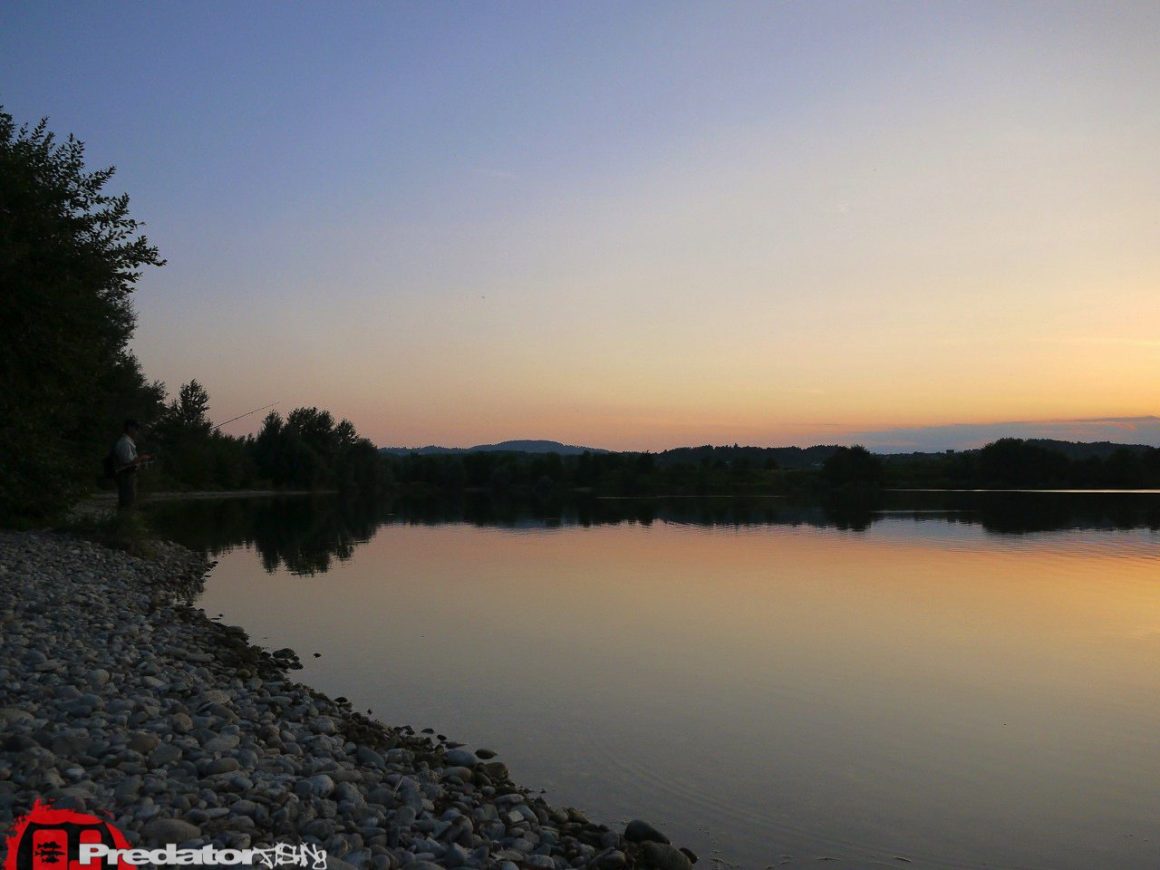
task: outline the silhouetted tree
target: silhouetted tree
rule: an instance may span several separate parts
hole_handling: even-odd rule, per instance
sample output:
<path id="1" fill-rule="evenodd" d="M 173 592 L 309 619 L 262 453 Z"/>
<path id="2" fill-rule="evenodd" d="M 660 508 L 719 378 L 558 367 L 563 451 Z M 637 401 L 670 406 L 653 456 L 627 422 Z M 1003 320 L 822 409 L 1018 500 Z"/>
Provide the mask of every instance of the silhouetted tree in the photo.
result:
<path id="1" fill-rule="evenodd" d="M 978 453 L 978 474 L 985 486 L 1028 487 L 1052 487 L 1066 484 L 1070 465 L 1068 458 L 1061 453 L 1014 438 L 1004 438 L 985 446 Z"/>
<path id="2" fill-rule="evenodd" d="M 839 447 L 823 464 L 823 476 L 827 484 L 833 487 L 876 487 L 881 485 L 884 479 L 884 468 L 880 458 L 872 454 L 864 447 L 858 445 L 851 447 Z"/>
<path id="3" fill-rule="evenodd" d="M 209 396 L 204 387 L 194 379 L 180 387 L 178 396 L 167 408 L 166 417 L 171 418 L 174 425 L 188 432 L 207 436 L 213 427 L 208 415 L 209 407 Z"/>
<path id="4" fill-rule="evenodd" d="M 1144 463 L 1144 457 L 1136 451 L 1125 448 L 1118 448 L 1104 461 L 1104 485 L 1113 487 L 1128 488 L 1141 486 L 1145 480 Z"/>
<path id="5" fill-rule="evenodd" d="M 198 381 L 192 380 L 180 387 L 178 395 L 167 404 L 151 435 L 161 459 L 161 479 L 165 485 L 181 488 L 211 489 L 232 488 L 244 485 L 253 477 L 253 460 L 249 449 L 243 439 L 233 438 L 215 431 L 209 415 L 209 394 Z"/>
<path id="6" fill-rule="evenodd" d="M 144 266 L 164 264 L 157 251 L 139 231 L 141 225 L 130 216 L 128 195 L 109 195 L 104 191 L 115 170 L 86 171 L 83 143 L 72 136 L 59 143 L 43 120 L 34 127 L 17 127 L 12 116 L 0 108 L 0 261 L 4 312 L 0 320 L 0 369 L 4 374 L 4 388 L 0 392 L 0 519 L 47 516 L 61 510 L 94 481 L 101 461 L 127 414 L 150 419 L 157 411 L 163 388 L 146 382 L 127 346 L 135 325 L 130 296 Z"/>
<path id="7" fill-rule="evenodd" d="M 276 485 L 308 489 L 335 488 L 345 491 L 377 492 L 386 488 L 392 477 L 388 463 L 369 440 L 359 436 L 353 424 L 345 419 L 336 424 L 330 412 L 311 407 L 293 409 L 285 420 L 275 412 L 268 414 L 251 446 L 252 454 L 259 476 Z M 415 466 L 408 458 L 397 464 L 404 479 L 413 479 Z"/>

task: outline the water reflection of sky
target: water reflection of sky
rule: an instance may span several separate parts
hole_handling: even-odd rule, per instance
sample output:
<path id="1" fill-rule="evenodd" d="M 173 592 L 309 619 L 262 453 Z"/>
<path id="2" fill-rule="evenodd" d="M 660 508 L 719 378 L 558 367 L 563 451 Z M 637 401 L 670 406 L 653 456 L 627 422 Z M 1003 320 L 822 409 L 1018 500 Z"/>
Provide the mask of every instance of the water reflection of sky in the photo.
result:
<path id="1" fill-rule="evenodd" d="M 306 680 L 395 722 L 409 722 L 499 749 L 521 780 L 611 822 L 643 814 L 700 852 L 754 868 L 793 857 L 790 866 L 813 866 L 818 856 L 840 859 L 828 866 L 862 867 L 904 856 L 915 866 L 1145 866 L 1160 844 L 1160 746 L 1160 590 L 1156 583 L 1157 534 L 1149 529 L 1002 534 L 944 517 L 881 515 L 865 532 L 810 525 L 696 525 L 665 521 L 518 529 L 467 523 L 385 525 L 326 574 L 307 581 L 261 570 L 252 550 L 225 556 L 209 582 L 203 605 L 273 646 L 291 645 L 304 656 Z"/>

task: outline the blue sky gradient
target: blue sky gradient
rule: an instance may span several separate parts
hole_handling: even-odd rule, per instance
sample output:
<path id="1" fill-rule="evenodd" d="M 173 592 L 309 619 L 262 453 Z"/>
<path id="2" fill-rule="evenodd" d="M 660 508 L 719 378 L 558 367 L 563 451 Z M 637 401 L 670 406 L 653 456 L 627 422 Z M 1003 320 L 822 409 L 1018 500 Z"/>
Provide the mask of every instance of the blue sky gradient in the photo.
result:
<path id="1" fill-rule="evenodd" d="M 1160 6 L 1153 3 L 529 3 L 169 4 L 13 2 L 0 9 L 0 102 L 21 121 L 49 116 L 52 129 L 84 139 L 91 166 L 110 165 L 169 265 L 141 280 L 135 348 L 148 372 L 173 388 L 195 376 L 209 388 L 218 420 L 268 402 L 325 406 L 383 444 L 469 444 L 532 436 L 632 450 L 739 441 L 766 445 L 860 440 L 963 447 L 982 433 L 1048 432 L 1061 420 L 1148 417 L 1156 412 L 1160 366 L 1159 119 Z M 1151 423 L 1133 440 L 1160 443 Z"/>

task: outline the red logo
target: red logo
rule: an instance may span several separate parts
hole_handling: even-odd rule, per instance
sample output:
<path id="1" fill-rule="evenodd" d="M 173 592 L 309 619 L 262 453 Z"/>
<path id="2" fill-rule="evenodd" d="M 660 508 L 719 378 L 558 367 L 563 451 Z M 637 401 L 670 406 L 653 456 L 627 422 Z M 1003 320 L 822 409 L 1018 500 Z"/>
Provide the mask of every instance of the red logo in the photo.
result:
<path id="1" fill-rule="evenodd" d="M 30 812 L 16 821 L 12 832 L 7 838 L 7 853 L 3 870 L 104 870 L 131 870 L 131 865 L 125 862 L 115 863 L 108 859 L 82 864 L 79 857 L 81 844 L 101 844 L 113 849 L 129 849 L 130 845 L 120 831 L 111 824 L 94 816 L 66 810 L 53 809 L 49 804 L 37 801 Z"/>

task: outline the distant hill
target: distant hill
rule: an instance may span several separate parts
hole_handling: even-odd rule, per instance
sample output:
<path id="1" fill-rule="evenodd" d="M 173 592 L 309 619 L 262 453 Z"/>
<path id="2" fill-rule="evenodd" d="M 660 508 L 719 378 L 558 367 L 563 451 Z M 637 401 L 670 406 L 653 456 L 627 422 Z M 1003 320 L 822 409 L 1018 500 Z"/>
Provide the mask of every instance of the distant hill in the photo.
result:
<path id="1" fill-rule="evenodd" d="M 379 448 L 381 453 L 400 455 L 408 455 L 412 453 L 423 455 L 459 455 L 468 453 L 491 452 L 501 452 L 539 454 L 556 453 L 562 455 L 579 455 L 585 452 L 600 454 L 611 452 L 603 449 L 564 444 L 558 441 L 544 440 L 510 440 L 498 443 L 479 445 L 466 448 L 452 448 L 432 445 L 418 448 L 388 447 Z"/>

